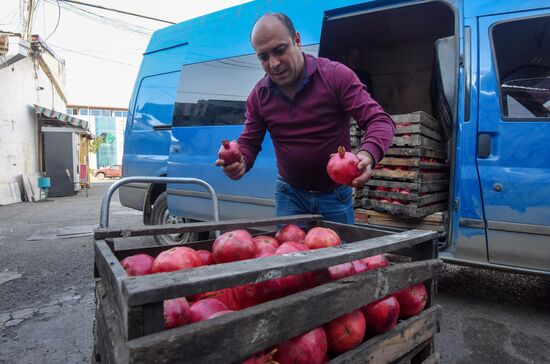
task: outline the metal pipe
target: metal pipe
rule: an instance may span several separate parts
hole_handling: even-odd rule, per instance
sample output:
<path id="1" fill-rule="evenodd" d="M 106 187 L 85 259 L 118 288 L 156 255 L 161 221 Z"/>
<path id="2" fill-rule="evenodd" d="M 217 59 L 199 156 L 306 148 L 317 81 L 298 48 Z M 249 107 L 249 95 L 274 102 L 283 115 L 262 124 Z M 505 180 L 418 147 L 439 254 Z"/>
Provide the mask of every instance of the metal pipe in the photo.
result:
<path id="1" fill-rule="evenodd" d="M 178 183 L 197 184 L 203 186 L 209 192 L 213 202 L 213 211 L 214 221 L 219 222 L 219 205 L 218 198 L 213 188 L 206 182 L 202 180 L 194 178 L 172 177 L 160 177 L 138 176 L 126 177 L 112 184 L 104 195 L 101 206 L 100 215 L 100 228 L 107 228 L 109 223 L 109 208 L 111 199 L 114 192 L 122 185 L 135 182 L 150 183 L 160 183 L 164 184 L 171 183 Z M 219 231 L 216 231 L 216 236 L 219 236 Z"/>

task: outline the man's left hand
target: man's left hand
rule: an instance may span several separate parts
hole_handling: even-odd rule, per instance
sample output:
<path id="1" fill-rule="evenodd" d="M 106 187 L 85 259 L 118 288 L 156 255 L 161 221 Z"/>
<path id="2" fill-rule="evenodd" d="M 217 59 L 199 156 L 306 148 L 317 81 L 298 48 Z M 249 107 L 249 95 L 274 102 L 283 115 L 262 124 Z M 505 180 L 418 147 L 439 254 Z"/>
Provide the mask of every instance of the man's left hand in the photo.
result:
<path id="1" fill-rule="evenodd" d="M 372 174 L 372 169 L 374 166 L 374 160 L 369 152 L 361 150 L 356 155 L 359 160 L 357 167 L 360 171 L 362 171 L 361 175 L 352 181 L 352 187 L 362 187 L 370 178 Z"/>

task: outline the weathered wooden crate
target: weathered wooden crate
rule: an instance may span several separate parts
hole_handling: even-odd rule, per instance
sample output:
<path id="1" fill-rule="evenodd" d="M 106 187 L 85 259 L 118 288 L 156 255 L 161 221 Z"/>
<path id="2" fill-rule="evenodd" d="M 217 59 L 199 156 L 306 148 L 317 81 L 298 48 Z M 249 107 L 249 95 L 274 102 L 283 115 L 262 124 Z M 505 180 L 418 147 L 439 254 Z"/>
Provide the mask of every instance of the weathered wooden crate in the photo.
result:
<path id="1" fill-rule="evenodd" d="M 374 168 L 372 176 L 363 192 L 361 203 L 361 208 L 376 210 L 393 214 L 398 214 L 418 218 L 427 216 L 447 209 L 449 178 L 446 148 L 439 122 L 423 112 L 391 116 L 396 123 L 396 133 L 392 145 L 387 152 L 385 158 Z M 399 190 L 405 190 L 410 193 L 400 193 Z M 391 203 L 396 200 L 399 204 Z"/>
<path id="2" fill-rule="evenodd" d="M 442 309 L 435 304 L 435 279 L 442 271 L 442 263 L 437 257 L 435 232 L 418 230 L 392 234 L 380 230 L 323 221 L 319 215 L 301 215 L 279 218 L 256 220 L 235 220 L 216 223 L 199 223 L 153 226 L 137 229 L 99 229 L 95 231 L 96 312 L 94 358 L 103 363 L 237 363 L 253 354 L 320 325 L 387 295 L 419 282 L 425 282 L 429 295 L 428 307 L 417 316 L 402 321 L 387 333 L 370 338 L 353 350 L 331 359 L 329 363 L 407 363 L 434 362 L 438 357 L 434 347 L 434 335 L 439 329 Z M 309 227 L 320 226 L 334 229 L 347 244 L 337 247 L 203 267 L 174 272 L 134 277 L 127 276 L 119 261 L 130 255 L 145 253 L 155 256 L 169 247 L 145 247 L 122 250 L 115 249 L 114 239 L 159 234 L 251 228 L 301 222 Z M 335 281 L 288 296 L 213 319 L 168 330 L 163 329 L 163 300 L 205 292 L 319 269 L 382 253 L 391 253 L 409 257 L 409 261 Z M 213 240 L 184 244 L 197 249 L 210 249 Z"/>
<path id="3" fill-rule="evenodd" d="M 374 225 L 389 226 L 408 229 L 420 229 L 437 231 L 441 233 L 445 231 L 445 216 L 446 212 L 439 212 L 420 218 L 416 218 L 399 215 L 394 215 L 373 210 L 359 209 L 355 209 L 356 222 L 366 223 Z"/>

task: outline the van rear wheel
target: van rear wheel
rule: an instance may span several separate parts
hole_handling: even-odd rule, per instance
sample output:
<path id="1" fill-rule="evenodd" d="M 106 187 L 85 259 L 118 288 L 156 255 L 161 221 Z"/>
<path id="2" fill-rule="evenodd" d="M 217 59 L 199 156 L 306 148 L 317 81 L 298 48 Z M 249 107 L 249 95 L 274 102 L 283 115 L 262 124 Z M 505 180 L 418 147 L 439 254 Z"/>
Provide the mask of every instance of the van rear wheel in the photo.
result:
<path id="1" fill-rule="evenodd" d="M 150 221 L 153 225 L 174 224 L 187 223 L 192 221 L 183 217 L 173 216 L 169 214 L 167 203 L 167 192 L 163 192 L 155 201 L 152 209 Z M 173 234 L 155 235 L 154 238 L 159 245 L 171 245 L 180 244 L 201 239 L 207 239 L 208 234 L 190 233 L 179 233 L 177 234 Z"/>

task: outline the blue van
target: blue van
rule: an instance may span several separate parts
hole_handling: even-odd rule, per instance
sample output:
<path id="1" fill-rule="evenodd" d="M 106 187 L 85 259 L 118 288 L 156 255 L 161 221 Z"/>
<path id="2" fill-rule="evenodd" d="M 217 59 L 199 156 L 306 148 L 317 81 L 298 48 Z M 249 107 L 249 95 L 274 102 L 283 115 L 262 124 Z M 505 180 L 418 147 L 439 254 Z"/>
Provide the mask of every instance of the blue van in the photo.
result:
<path id="1" fill-rule="evenodd" d="M 265 217 L 274 215 L 275 158 L 271 141 L 267 134 L 254 168 L 239 181 L 230 181 L 214 163 L 222 139 L 237 139 L 244 125 L 245 100 L 255 84 L 264 74 L 249 42 L 250 30 L 255 20 L 266 12 L 284 12 L 292 19 L 301 35 L 304 52 L 337 60 L 350 47 L 359 47 L 363 55 L 362 65 L 372 76 L 377 101 L 392 115 L 423 111 L 440 121 L 447 134 L 450 173 L 448 215 L 439 255 L 448 262 L 537 274 L 550 275 L 550 123 L 550 3 L 546 1 L 444 0 L 435 1 L 363 0 L 261 0 L 228 9 L 168 27 L 154 33 L 144 56 L 131 99 L 125 137 L 123 176 L 163 176 L 200 178 L 211 184 L 219 195 L 222 219 Z M 156 224 L 211 219 L 211 202 L 206 191 L 187 185 L 134 184 L 120 189 L 121 204 L 143 211 L 145 223 Z M 159 242 L 168 244 L 184 241 L 197 236 L 158 236 Z"/>

